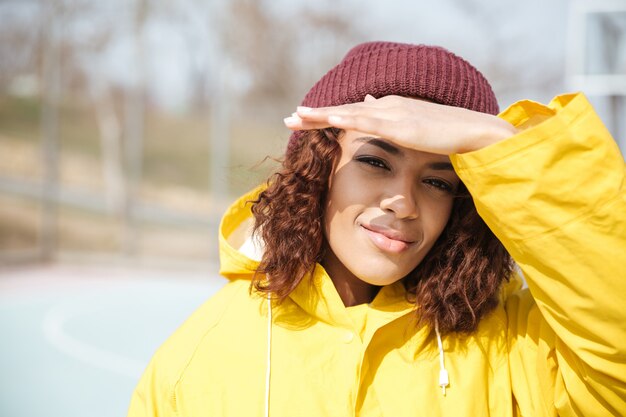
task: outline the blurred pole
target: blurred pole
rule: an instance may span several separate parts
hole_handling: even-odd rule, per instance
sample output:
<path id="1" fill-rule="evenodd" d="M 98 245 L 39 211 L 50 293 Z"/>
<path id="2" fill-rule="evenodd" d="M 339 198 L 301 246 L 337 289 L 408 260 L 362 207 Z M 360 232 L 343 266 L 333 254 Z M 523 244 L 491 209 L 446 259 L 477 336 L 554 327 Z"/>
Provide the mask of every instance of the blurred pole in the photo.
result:
<path id="1" fill-rule="evenodd" d="M 93 104 L 100 137 L 102 156 L 103 175 L 105 186 L 107 208 L 117 217 L 123 215 L 125 207 L 125 189 L 121 148 L 122 131 L 118 117 L 115 111 L 115 104 L 110 89 L 101 75 L 98 74 L 95 68 L 89 82 L 89 89 Z"/>
<path id="2" fill-rule="evenodd" d="M 134 56 L 131 62 L 130 75 L 130 85 L 125 91 L 125 141 L 124 145 L 126 173 L 127 182 L 124 209 L 124 226 L 123 250 L 126 255 L 131 256 L 138 254 L 138 243 L 140 235 L 139 225 L 135 213 L 142 176 L 143 141 L 144 131 L 144 78 L 145 74 L 144 65 L 143 30 L 148 11 L 148 0 L 137 0 L 134 12 L 132 25 L 134 49 Z"/>
<path id="3" fill-rule="evenodd" d="M 621 149 L 622 153 L 626 154 L 626 141 L 624 125 L 626 106 L 624 102 L 626 98 L 626 72 L 618 61 L 622 59 L 626 44 L 626 0 L 600 0 L 593 2 L 582 0 L 575 0 L 570 4 L 568 36 L 568 57 L 566 68 L 567 84 L 570 89 L 584 91 L 587 95 L 601 97 L 608 106 L 603 118 L 609 130 Z"/>
<path id="4" fill-rule="evenodd" d="M 41 115 L 42 137 L 43 184 L 41 197 L 42 205 L 42 222 L 40 237 L 41 260 L 48 261 L 54 258 L 58 245 L 58 216 L 59 172 L 59 107 L 61 92 L 61 76 L 60 35 L 61 27 L 60 22 L 61 16 L 60 5 L 55 1 L 45 2 L 42 8 L 42 39 L 42 110 Z"/>
<path id="5" fill-rule="evenodd" d="M 211 97 L 210 108 L 210 118 L 209 150 L 210 154 L 209 165 L 210 193 L 213 197 L 213 201 L 218 203 L 218 208 L 220 208 L 221 203 L 225 201 L 229 194 L 230 144 L 231 137 L 230 126 L 232 92 L 230 86 L 232 69 L 229 59 L 224 56 L 221 68 L 217 69 L 218 78 L 215 84 L 215 89 Z"/>
<path id="6" fill-rule="evenodd" d="M 626 116 L 626 109 L 624 96 L 613 95 L 609 97 L 611 113 L 610 117 L 612 121 L 611 131 L 621 150 L 624 155 L 626 155 L 626 136 L 623 129 L 624 119 Z"/>
<path id="7" fill-rule="evenodd" d="M 624 59 L 623 54 L 626 47 L 626 0 L 622 4 L 622 11 L 620 14 L 616 13 L 608 13 L 601 15 L 600 19 L 602 31 L 604 35 L 602 46 L 604 54 L 604 63 L 607 69 L 607 73 L 623 77 L 623 83 L 626 84 L 626 65 L 622 65 L 621 69 L 619 59 Z M 623 152 L 626 152 L 626 138 L 623 137 L 622 125 L 625 114 L 623 104 L 626 91 L 622 91 L 620 95 L 615 92 L 608 97 L 609 103 L 611 124 L 610 129 L 615 139 L 618 143 Z"/>

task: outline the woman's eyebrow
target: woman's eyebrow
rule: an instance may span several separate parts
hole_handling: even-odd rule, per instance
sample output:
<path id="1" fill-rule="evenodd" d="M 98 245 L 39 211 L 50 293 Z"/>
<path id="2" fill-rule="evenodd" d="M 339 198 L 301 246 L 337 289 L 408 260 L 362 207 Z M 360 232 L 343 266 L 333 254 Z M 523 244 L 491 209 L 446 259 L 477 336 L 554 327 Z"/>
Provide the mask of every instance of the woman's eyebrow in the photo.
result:
<path id="1" fill-rule="evenodd" d="M 427 164 L 427 167 L 434 170 L 447 170 L 454 171 L 453 165 L 449 162 L 433 162 Z"/>
<path id="2" fill-rule="evenodd" d="M 369 144 L 376 146 L 389 153 L 393 155 L 403 156 L 404 152 L 399 148 L 395 146 L 389 142 L 383 139 L 375 137 L 361 137 L 354 140 L 357 142 L 361 142 Z M 427 164 L 426 166 L 431 169 L 436 170 L 441 170 L 454 171 L 453 165 L 450 162 L 443 161 L 439 162 L 432 162 Z"/>
<path id="3" fill-rule="evenodd" d="M 361 137 L 354 140 L 357 142 L 362 142 L 376 146 L 389 153 L 393 155 L 397 155 L 401 156 L 404 154 L 403 151 L 390 143 L 382 139 L 374 137 Z"/>

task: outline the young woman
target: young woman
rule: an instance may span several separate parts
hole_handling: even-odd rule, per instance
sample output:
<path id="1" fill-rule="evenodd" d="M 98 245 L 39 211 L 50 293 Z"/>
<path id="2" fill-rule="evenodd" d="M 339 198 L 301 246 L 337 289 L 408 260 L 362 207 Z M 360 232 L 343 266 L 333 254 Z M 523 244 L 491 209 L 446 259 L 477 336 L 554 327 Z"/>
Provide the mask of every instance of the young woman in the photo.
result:
<path id="1" fill-rule="evenodd" d="M 516 103 L 497 117 L 498 105 L 487 80 L 469 63 L 442 48 L 374 41 L 356 46 L 312 88 L 297 111 L 284 122 L 293 132 L 281 170 L 265 184 L 237 201 L 223 217 L 220 236 L 222 272 L 231 281 L 191 317 L 157 352 L 133 395 L 129 416 L 555 416 L 593 416 L 626 415 L 626 278 L 626 203 L 623 156 L 582 94 L 559 96 L 547 106 L 527 101 Z M 515 259 L 530 289 L 522 290 L 511 258 Z"/>

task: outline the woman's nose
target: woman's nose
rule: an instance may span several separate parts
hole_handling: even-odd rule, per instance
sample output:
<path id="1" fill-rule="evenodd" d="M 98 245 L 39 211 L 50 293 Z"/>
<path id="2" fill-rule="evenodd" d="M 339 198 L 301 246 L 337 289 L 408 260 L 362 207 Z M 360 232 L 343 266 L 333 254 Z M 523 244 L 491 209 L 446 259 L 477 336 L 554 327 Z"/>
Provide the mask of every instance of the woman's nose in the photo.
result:
<path id="1" fill-rule="evenodd" d="M 407 190 L 406 192 L 395 193 L 382 199 L 380 205 L 381 209 L 387 212 L 393 212 L 397 219 L 412 219 L 417 218 L 419 214 L 418 203 L 413 193 Z"/>

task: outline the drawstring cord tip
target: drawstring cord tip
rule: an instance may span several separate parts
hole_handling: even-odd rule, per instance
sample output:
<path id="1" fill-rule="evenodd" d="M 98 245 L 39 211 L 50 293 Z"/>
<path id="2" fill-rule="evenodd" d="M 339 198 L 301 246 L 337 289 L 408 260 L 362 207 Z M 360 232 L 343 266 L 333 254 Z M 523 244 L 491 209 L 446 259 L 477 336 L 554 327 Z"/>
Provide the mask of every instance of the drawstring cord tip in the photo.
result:
<path id="1" fill-rule="evenodd" d="M 439 380 L 439 384 L 442 389 L 443 396 L 447 395 L 446 394 L 446 388 L 449 384 L 449 377 L 448 372 L 445 368 L 444 359 L 444 351 L 440 333 L 437 320 L 435 320 L 435 329 L 438 347 L 439 352 L 440 366 Z"/>
<path id="2" fill-rule="evenodd" d="M 446 388 L 449 384 L 449 380 L 448 373 L 446 369 L 442 369 L 440 370 L 439 381 L 439 385 L 441 386 L 443 395 L 445 396 L 446 394 Z"/>

